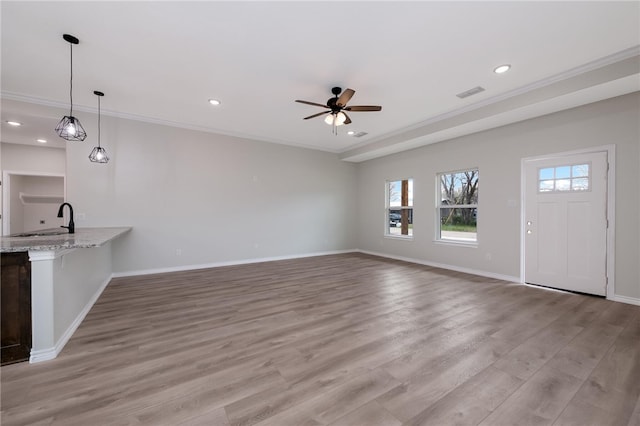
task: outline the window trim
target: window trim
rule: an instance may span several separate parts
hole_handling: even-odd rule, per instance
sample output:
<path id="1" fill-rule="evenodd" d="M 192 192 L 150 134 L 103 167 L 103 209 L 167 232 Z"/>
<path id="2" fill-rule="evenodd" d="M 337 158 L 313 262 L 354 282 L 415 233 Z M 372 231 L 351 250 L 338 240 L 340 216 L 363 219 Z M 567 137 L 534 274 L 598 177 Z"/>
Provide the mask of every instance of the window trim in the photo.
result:
<path id="1" fill-rule="evenodd" d="M 384 238 L 408 241 L 414 239 L 413 226 L 411 229 L 411 235 L 398 235 L 390 233 L 389 216 L 392 210 L 414 210 L 414 206 L 412 202 L 410 206 L 390 206 L 390 185 L 391 183 L 405 180 L 412 181 L 413 191 L 415 194 L 415 179 L 412 177 L 403 177 L 405 178 L 393 179 L 385 179 L 385 198 L 384 205 L 385 203 L 384 214 Z"/>
<path id="2" fill-rule="evenodd" d="M 435 233 L 433 242 L 438 244 L 445 245 L 466 247 L 477 248 L 480 240 L 478 231 L 479 227 L 478 220 L 480 216 L 480 207 L 479 196 L 476 204 L 467 204 L 453 205 L 442 204 L 442 197 L 441 176 L 467 172 L 472 171 L 476 171 L 479 180 L 479 166 L 474 166 L 466 168 L 440 172 L 436 172 L 435 187 L 435 206 L 434 229 Z M 459 240 L 446 238 L 442 238 L 441 221 L 441 208 L 463 208 L 476 209 L 476 240 Z"/>

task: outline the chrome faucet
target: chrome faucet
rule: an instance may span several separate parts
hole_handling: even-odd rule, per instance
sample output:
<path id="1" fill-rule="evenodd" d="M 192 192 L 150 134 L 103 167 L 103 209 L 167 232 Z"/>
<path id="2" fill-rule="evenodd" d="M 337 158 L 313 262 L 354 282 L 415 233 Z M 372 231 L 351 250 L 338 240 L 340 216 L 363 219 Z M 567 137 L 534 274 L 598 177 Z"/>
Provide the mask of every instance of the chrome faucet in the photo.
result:
<path id="1" fill-rule="evenodd" d="M 74 217 L 73 208 L 70 203 L 64 202 L 66 203 L 61 204 L 58 212 L 57 217 L 62 218 L 63 216 L 63 209 L 65 205 L 69 207 L 70 214 L 70 218 L 68 226 L 60 226 L 63 228 L 67 228 L 72 235 L 75 231 Z"/>

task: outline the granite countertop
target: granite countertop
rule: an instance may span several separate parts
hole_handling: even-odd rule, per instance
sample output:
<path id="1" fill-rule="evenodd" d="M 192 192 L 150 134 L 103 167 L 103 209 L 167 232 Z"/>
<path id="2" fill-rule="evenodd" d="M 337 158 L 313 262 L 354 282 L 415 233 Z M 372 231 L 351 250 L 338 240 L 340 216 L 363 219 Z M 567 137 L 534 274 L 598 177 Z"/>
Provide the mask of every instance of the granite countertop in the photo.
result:
<path id="1" fill-rule="evenodd" d="M 9 236 L 0 238 L 1 243 L 0 252 L 48 251 L 53 250 L 98 247 L 119 236 L 130 231 L 132 227 L 104 227 L 102 228 L 76 228 L 74 234 L 65 233 L 60 235 L 48 235 L 25 237 Z M 52 229 L 33 232 L 38 232 L 45 233 L 59 230 L 58 228 Z"/>

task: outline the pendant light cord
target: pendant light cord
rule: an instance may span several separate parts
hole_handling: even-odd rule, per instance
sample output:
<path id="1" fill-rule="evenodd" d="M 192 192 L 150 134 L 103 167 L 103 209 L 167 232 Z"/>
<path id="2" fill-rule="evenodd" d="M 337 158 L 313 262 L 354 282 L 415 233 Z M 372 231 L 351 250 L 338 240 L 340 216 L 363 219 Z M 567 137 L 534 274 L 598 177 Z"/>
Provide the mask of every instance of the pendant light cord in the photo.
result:
<path id="1" fill-rule="evenodd" d="M 73 81 L 73 45 L 74 44 L 70 43 L 70 63 L 71 67 L 70 76 L 70 116 L 71 118 L 73 115 L 72 111 L 73 109 L 73 101 L 72 97 Z"/>
<path id="2" fill-rule="evenodd" d="M 101 115 L 100 100 L 101 96 L 98 96 L 98 147 L 100 147 L 100 136 L 101 130 L 100 132 L 101 124 Z"/>
<path id="3" fill-rule="evenodd" d="M 337 125 L 337 121 L 338 115 L 336 112 L 335 116 L 332 112 L 333 118 L 332 128 L 332 132 L 336 137 L 338 133 Z"/>

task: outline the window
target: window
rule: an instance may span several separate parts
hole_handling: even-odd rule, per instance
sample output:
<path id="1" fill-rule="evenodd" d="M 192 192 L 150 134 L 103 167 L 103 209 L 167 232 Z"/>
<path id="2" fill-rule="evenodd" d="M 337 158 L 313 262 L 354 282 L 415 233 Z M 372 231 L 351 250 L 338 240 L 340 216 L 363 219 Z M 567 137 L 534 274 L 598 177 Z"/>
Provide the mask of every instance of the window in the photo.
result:
<path id="1" fill-rule="evenodd" d="M 437 205 L 437 214 L 438 222 L 436 239 L 441 241 L 465 243 L 477 243 L 478 183 L 479 169 L 471 169 L 462 171 L 442 173 L 437 175 L 438 194 Z"/>
<path id="2" fill-rule="evenodd" d="M 385 234 L 389 236 L 408 237 L 413 237 L 413 179 L 403 179 L 405 180 L 389 181 L 386 184 L 386 197 L 385 226 L 386 230 Z"/>
<path id="3" fill-rule="evenodd" d="M 566 192 L 590 191 L 590 164 L 576 164 L 574 165 L 567 165 L 538 169 L 538 193 Z"/>

